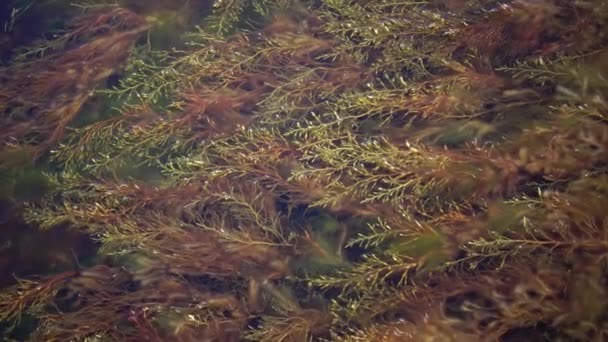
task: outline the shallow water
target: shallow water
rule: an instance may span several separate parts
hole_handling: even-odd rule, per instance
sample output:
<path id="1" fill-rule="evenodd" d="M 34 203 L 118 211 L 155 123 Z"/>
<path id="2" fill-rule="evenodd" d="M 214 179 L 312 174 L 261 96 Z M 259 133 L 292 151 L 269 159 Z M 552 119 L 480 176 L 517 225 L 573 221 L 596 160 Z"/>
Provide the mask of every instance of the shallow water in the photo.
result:
<path id="1" fill-rule="evenodd" d="M 604 1 L 368 1 L 160 1 L 130 0 L 102 3 L 11 0 L 0 5 L 0 55 L 0 268 L 0 340 L 82 341 L 520 341 L 604 340 L 608 338 L 607 243 L 608 169 L 608 69 L 606 61 L 608 6 Z"/>
<path id="2" fill-rule="evenodd" d="M 38 181 L 32 178 L 43 172 L 50 171 L 46 161 L 48 155 L 37 161 L 34 169 L 30 171 L 29 161 L 23 162 L 13 155 L 3 154 L 0 158 L 0 174 L 3 178 L 4 186 L 0 188 L 0 240 L 2 244 L 0 248 L 0 286 L 6 286 L 14 283 L 16 278 L 45 274 L 74 269 L 74 252 L 82 259 L 89 259 L 95 254 L 96 244 L 85 235 L 60 229 L 43 232 L 22 222 L 18 216 L 19 202 L 35 200 L 43 196 L 48 190 L 44 180 Z M 0 22 L 2 30 L 0 34 L 0 52 L 2 63 L 10 66 L 11 60 L 25 48 L 41 40 L 51 40 L 64 30 L 70 19 L 82 13 L 84 8 L 73 6 L 73 1 L 59 1 L 51 0 L 41 1 L 11 0 L 0 3 Z M 157 33 L 152 31 L 147 39 L 152 40 L 156 48 L 170 49 L 182 45 L 181 35 L 192 27 L 193 17 L 209 10 L 207 1 L 154 1 L 126 0 L 119 4 L 142 15 L 159 16 L 167 19 L 168 23 Z M 92 99 L 81 115 L 73 123 L 77 128 L 87 122 L 95 122 L 106 109 L 102 99 Z M 13 169 L 22 167 L 26 168 L 14 174 Z M 112 82 L 108 80 L 108 86 L 116 86 Z"/>

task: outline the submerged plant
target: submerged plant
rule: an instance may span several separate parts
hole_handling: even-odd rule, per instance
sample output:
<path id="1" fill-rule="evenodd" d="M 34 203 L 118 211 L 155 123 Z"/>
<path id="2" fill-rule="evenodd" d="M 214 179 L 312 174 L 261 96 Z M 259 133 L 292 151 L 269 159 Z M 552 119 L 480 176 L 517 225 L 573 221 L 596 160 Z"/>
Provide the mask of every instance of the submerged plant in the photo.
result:
<path id="1" fill-rule="evenodd" d="M 43 199 L 26 203 L 22 218 L 42 230 L 66 228 L 86 233 L 100 245 L 97 257 L 62 273 L 22 279 L 0 293 L 0 319 L 7 339 L 25 333 L 33 340 L 258 341 L 517 341 L 522 334 L 540 341 L 602 341 L 608 338 L 608 295 L 605 289 L 608 246 L 608 120 L 606 55 L 608 7 L 603 1 L 370 1 L 328 0 L 320 1 L 210 1 L 209 13 L 184 39 L 184 49 L 153 51 L 137 38 L 157 22 L 115 6 L 86 14 L 43 49 L 14 61 L 2 87 L 3 152 L 19 146 L 39 154 L 50 150 L 49 188 Z M 102 93 L 120 108 L 110 117 L 64 132 L 95 90 L 111 73 L 118 80 Z"/>

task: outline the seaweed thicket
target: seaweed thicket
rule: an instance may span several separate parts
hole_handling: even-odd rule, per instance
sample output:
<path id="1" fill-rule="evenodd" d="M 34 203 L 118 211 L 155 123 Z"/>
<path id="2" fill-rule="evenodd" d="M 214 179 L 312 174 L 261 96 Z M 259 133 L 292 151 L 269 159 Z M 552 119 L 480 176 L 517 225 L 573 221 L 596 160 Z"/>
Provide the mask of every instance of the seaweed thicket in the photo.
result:
<path id="1" fill-rule="evenodd" d="M 50 341 L 521 341 L 603 341 L 608 339 L 608 172 L 608 30 L 608 2 L 604 0 L 429 1 L 349 0 L 291 1 L 221 0 L 198 3 L 200 17 L 179 21 L 186 9 L 142 14 L 132 3 L 89 6 L 54 38 L 17 54 L 0 73 L 0 171 L 9 176 L 25 172 L 10 163 L 20 155 L 26 165 L 46 163 L 48 172 L 32 173 L 43 179 L 44 196 L 16 199 L 16 180 L 5 192 L 26 223 L 41 230 L 66 229 L 86 234 L 98 244 L 95 257 L 74 253 L 74 267 L 42 276 L 22 278 L 0 293 L 0 320 L 5 338 Z M 163 30 L 170 23 L 195 24 L 172 49 Z"/>

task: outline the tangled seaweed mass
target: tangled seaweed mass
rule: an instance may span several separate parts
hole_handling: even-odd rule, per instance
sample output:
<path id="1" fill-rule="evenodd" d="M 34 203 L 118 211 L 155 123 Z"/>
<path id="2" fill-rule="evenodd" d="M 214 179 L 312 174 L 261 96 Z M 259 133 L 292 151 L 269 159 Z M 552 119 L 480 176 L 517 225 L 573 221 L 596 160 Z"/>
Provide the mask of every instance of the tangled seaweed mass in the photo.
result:
<path id="1" fill-rule="evenodd" d="M 96 243 L 91 257 L 74 251 L 73 264 L 46 273 L 25 275 L 0 291 L 0 335 L 6 340 L 75 341 L 608 341 L 608 0 L 353 1 L 210 0 L 178 49 L 151 49 L 150 33 L 163 23 L 162 18 L 115 5 L 89 7 L 52 38 L 17 55 L 0 72 L 0 172 L 14 176 L 16 155 L 35 165 L 45 164 L 45 195 L 22 202 L 6 191 L 19 220 L 44 231 L 59 229 L 83 233 Z"/>

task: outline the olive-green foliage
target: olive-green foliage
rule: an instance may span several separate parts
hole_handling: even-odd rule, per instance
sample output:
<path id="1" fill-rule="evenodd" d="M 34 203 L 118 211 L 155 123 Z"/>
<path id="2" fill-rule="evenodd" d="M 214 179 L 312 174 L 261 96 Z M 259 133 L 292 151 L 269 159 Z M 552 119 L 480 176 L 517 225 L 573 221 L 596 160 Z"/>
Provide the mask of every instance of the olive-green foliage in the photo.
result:
<path id="1" fill-rule="evenodd" d="M 137 336 L 152 340 L 355 341 L 478 341 L 514 339 L 524 330 L 556 341 L 603 340 L 608 336 L 605 256 L 608 251 L 608 120 L 606 51 L 608 7 L 604 1 L 394 1 L 382 0 L 266 1 L 213 1 L 212 10 L 185 39 L 187 47 L 178 51 L 151 51 L 143 44 L 134 50 L 117 87 L 104 92 L 113 101 L 124 102 L 116 116 L 75 129 L 53 150 L 52 161 L 60 171 L 52 175 L 57 187 L 44 201 L 27 206 L 23 218 L 45 230 L 61 225 L 84 231 L 101 242 L 100 254 L 109 260 L 71 275 L 59 275 L 38 281 L 24 281 L 0 295 L 0 320 L 12 321 L 27 313 L 43 320 L 31 335 L 43 339 L 90 339 L 93 334 L 111 339 Z M 57 303 L 59 293 L 70 310 L 59 312 L 48 309 Z M 71 292 L 86 297 L 81 303 L 63 298 Z"/>

